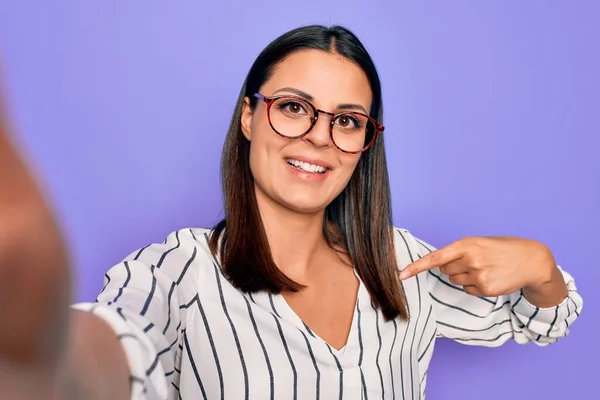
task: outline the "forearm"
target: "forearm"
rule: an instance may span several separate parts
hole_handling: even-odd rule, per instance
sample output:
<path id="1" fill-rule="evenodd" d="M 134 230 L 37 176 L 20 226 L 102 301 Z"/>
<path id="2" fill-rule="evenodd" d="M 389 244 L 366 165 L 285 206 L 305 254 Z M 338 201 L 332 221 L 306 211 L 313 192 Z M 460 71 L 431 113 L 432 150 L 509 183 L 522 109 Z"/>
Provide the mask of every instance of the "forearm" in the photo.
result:
<path id="1" fill-rule="evenodd" d="M 90 400 L 129 400 L 130 392 L 129 371 L 126 356 L 120 342 L 108 324 L 92 313 L 72 310 L 70 314 L 70 325 L 67 346 L 58 371 L 60 399 L 71 400 L 85 399 Z"/>
<path id="2" fill-rule="evenodd" d="M 65 327 L 65 313 L 70 300 L 70 286 L 67 262 L 54 221 L 34 181 L 12 148 L 0 124 L 0 324 L 0 358 L 25 365 L 29 363 L 51 363 L 56 361 Z"/>
<path id="3" fill-rule="evenodd" d="M 94 400 L 124 400 L 129 398 L 129 372 L 123 349 L 114 332 L 106 323 L 96 316 L 82 311 L 69 311 L 70 289 L 67 262 L 61 247 L 57 231 L 47 211 L 31 203 L 14 208 L 10 214 L 2 214 L 2 249 L 0 253 L 0 326 L 7 329 L 0 329 L 0 397 L 26 399 L 45 398 L 67 400 L 85 399 Z M 27 383 L 23 383 L 23 377 L 27 377 Z"/>
<path id="4" fill-rule="evenodd" d="M 30 367 L 17 366 L 7 363 L 5 359 L 0 359 L 0 398 L 5 399 L 34 400 L 42 399 L 55 400 L 63 400 L 59 393 L 57 382 L 54 381 L 52 376 L 48 371 Z"/>
<path id="5" fill-rule="evenodd" d="M 0 398 L 28 400 L 46 399 L 53 400 L 128 400 L 130 395 L 129 371 L 124 351 L 111 328 L 103 321 L 93 314 L 81 311 L 70 311 L 69 337 L 59 358 L 57 369 L 38 364 L 16 364 L 0 358 Z"/>
<path id="6" fill-rule="evenodd" d="M 103 321 L 93 314 L 69 309 L 71 288 L 68 262 L 57 225 L 36 181 L 9 140 L 7 122 L 0 103 L 0 398 L 29 399 L 55 399 L 124 400 L 129 397 L 129 373 L 124 351 L 113 330 Z"/>

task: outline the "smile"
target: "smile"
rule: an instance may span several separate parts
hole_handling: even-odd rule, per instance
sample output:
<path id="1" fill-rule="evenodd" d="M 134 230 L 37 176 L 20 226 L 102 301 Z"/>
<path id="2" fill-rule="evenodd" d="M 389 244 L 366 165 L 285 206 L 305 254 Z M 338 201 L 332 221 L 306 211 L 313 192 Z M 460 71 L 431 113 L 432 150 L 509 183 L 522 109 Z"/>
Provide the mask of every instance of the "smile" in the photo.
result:
<path id="1" fill-rule="evenodd" d="M 286 162 L 291 166 L 299 170 L 306 172 L 317 173 L 322 174 L 326 172 L 327 168 L 321 165 L 311 164 L 306 162 L 293 159 L 286 159 Z"/>

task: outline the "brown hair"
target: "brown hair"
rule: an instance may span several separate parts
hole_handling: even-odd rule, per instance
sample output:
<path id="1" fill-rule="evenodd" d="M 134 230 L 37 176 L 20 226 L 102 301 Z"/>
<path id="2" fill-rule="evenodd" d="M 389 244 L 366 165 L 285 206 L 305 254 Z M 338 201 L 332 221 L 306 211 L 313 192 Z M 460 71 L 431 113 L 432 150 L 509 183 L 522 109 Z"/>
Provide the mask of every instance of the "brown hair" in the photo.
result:
<path id="1" fill-rule="evenodd" d="M 256 107 L 257 99 L 252 96 L 269 79 L 276 65 L 292 52 L 303 49 L 315 49 L 338 54 L 358 64 L 366 74 L 370 83 L 373 97 L 370 115 L 381 123 L 383 115 L 380 80 L 373 62 L 359 39 L 348 29 L 337 26 L 329 28 L 316 24 L 295 29 L 284 34 L 269 44 L 259 55 L 252 66 L 240 92 L 223 149 L 221 165 L 225 218 L 215 226 L 209 243 L 212 254 L 220 253 L 223 272 L 232 284 L 243 292 L 267 291 L 273 293 L 302 290 L 303 286 L 288 277 L 274 264 L 257 204 L 253 179 L 249 163 L 250 143 L 241 132 L 241 114 L 245 96 L 250 98 L 252 108 Z M 331 246 L 345 249 L 369 292 L 375 306 L 380 308 L 386 319 L 398 317 L 408 320 L 408 311 L 405 294 L 397 276 L 389 182 L 383 138 L 381 134 L 373 145 L 363 153 L 347 186 L 325 210 L 324 236 Z"/>

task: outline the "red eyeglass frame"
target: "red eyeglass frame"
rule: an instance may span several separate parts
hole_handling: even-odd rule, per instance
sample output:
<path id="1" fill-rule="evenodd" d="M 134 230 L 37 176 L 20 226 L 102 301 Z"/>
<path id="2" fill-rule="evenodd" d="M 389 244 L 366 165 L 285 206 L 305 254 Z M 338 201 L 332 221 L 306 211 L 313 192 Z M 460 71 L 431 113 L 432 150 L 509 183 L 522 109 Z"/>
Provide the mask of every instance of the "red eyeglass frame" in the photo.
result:
<path id="1" fill-rule="evenodd" d="M 318 120 L 318 117 L 320 113 L 326 114 L 331 116 L 330 133 L 330 138 L 335 148 L 344 153 L 349 154 L 359 154 L 365 151 L 371 147 L 379 134 L 383 133 L 384 129 L 384 126 L 380 124 L 373 118 L 363 113 L 351 111 L 335 114 L 317 108 L 311 103 L 302 97 L 290 95 L 274 96 L 270 97 L 266 96 L 256 92 L 253 96 L 265 102 L 267 106 L 267 115 L 269 123 L 275 133 L 282 137 L 290 139 L 298 139 L 307 135 L 313 128 Z M 314 118 L 312 118 L 311 125 L 305 132 L 297 136 L 292 137 L 284 135 L 277 131 L 273 125 L 271 120 L 270 111 L 272 104 L 277 100 L 283 98 L 297 99 L 311 106 L 314 112 Z M 340 115 L 349 115 L 347 114 L 364 116 L 372 122 L 375 127 L 375 131 L 371 140 L 362 150 L 354 151 L 348 151 L 341 148 L 336 144 L 333 138 L 333 128 L 335 121 Z"/>

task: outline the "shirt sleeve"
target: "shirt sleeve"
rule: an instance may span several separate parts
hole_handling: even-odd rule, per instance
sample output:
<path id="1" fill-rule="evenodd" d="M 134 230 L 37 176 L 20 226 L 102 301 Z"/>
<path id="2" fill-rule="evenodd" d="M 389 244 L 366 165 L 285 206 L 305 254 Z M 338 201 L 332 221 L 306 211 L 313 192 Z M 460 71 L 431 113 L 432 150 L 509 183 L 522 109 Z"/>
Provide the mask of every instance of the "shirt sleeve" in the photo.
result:
<path id="1" fill-rule="evenodd" d="M 559 266 L 567 286 L 568 295 L 561 303 L 553 307 L 543 308 L 535 306 L 528 301 L 521 291 L 495 297 L 480 297 L 471 295 L 465 292 L 462 287 L 451 283 L 446 275 L 441 273 L 438 268 L 423 272 L 425 274 L 437 324 L 437 336 L 451 339 L 469 345 L 479 345 L 491 347 L 498 346 L 512 338 L 519 344 L 532 342 L 541 346 L 551 344 L 568 335 L 569 328 L 578 317 L 581 312 L 583 301 L 577 290 L 573 277 Z M 434 247 L 423 241 L 413 237 L 419 258 L 435 250 Z"/>
<path id="2" fill-rule="evenodd" d="M 195 239 L 191 230 L 182 230 L 170 234 L 164 243 L 150 245 L 130 255 L 109 270 L 104 276 L 104 287 L 95 302 L 74 304 L 72 308 L 91 312 L 102 318 L 113 328 L 123 347 L 129 364 L 132 399 L 166 399 L 176 390 L 179 377 L 176 359 L 180 357 L 182 349 L 181 342 L 186 326 L 188 307 L 194 301 L 193 294 L 197 293 L 197 279 L 193 279 L 198 268 L 190 268 L 196 259 L 198 243 Z"/>

